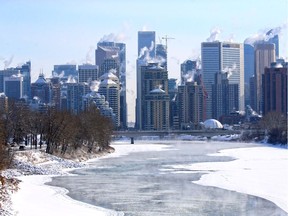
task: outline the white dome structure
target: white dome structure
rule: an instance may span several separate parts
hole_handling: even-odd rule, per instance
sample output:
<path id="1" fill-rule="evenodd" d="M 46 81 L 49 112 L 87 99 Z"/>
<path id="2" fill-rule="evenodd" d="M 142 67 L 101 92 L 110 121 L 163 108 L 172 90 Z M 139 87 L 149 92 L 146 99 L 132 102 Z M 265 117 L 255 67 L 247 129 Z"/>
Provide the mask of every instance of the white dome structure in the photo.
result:
<path id="1" fill-rule="evenodd" d="M 217 120 L 213 119 L 209 119 L 205 121 L 204 120 L 204 125 L 205 129 L 222 129 L 223 127 L 223 125 Z"/>

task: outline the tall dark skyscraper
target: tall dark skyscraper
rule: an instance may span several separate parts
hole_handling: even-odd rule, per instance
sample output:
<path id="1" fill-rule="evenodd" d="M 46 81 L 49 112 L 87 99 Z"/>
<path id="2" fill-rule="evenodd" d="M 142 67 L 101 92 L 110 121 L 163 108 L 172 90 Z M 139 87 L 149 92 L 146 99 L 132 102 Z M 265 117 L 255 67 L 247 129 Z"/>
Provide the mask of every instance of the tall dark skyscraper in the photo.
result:
<path id="1" fill-rule="evenodd" d="M 263 115 L 264 115 L 272 111 L 275 111 L 280 113 L 287 114 L 287 84 L 288 86 L 287 79 L 287 64 L 281 64 L 280 63 L 272 65 L 272 67 L 266 67 L 263 76 L 262 80 L 263 80 L 262 86 L 263 90 Z"/>

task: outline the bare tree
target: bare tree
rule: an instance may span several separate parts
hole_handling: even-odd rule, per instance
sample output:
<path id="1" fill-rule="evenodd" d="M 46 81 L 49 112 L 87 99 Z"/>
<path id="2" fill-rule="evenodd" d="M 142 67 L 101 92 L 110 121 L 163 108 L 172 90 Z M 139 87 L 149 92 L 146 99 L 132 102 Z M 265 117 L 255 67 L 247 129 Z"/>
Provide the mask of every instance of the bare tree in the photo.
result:
<path id="1" fill-rule="evenodd" d="M 275 144 L 277 143 L 286 144 L 287 144 L 287 116 L 284 115 L 284 114 L 277 112 L 269 112 L 269 113 L 265 115 L 261 121 L 260 126 L 261 124 L 261 128 L 267 130 L 268 134 L 268 142 Z"/>

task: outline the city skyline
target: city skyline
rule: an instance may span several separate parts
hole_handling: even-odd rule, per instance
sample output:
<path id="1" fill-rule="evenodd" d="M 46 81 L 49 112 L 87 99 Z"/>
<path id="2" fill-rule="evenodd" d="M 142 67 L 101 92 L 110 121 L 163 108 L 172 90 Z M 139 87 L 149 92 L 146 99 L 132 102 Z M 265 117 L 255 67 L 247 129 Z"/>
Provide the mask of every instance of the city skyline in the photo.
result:
<path id="1" fill-rule="evenodd" d="M 52 76 L 53 65 L 71 63 L 79 65 L 86 63 L 96 64 L 94 54 L 98 42 L 108 40 L 116 42 L 122 42 L 126 44 L 127 60 L 127 96 L 128 110 L 128 121 L 135 121 L 136 73 L 137 45 L 137 31 L 150 30 L 156 32 L 156 43 L 160 43 L 161 38 L 166 36 L 176 38 L 168 41 L 168 77 L 180 79 L 180 64 L 186 60 L 198 58 L 201 52 L 201 42 L 216 39 L 227 41 L 234 38 L 234 42 L 240 43 L 257 33 L 261 36 L 271 29 L 283 28 L 279 35 L 280 45 L 280 57 L 284 57 L 287 61 L 288 40 L 287 19 L 288 2 L 284 0 L 270 1 L 244 1 L 234 2 L 223 0 L 215 2 L 209 1 L 185 0 L 175 3 L 160 1 L 133 2 L 127 1 L 93 1 L 89 0 L 81 1 L 35 1 L 31 0 L 25 1 L 13 1 L 0 0 L 1 4 L 0 12 L 1 16 L 0 23 L 2 33 L 0 37 L 0 71 L 5 67 L 14 67 L 31 59 L 32 67 L 32 83 L 36 80 L 41 71 L 48 77 Z M 161 40 L 164 45 L 165 40 Z"/>

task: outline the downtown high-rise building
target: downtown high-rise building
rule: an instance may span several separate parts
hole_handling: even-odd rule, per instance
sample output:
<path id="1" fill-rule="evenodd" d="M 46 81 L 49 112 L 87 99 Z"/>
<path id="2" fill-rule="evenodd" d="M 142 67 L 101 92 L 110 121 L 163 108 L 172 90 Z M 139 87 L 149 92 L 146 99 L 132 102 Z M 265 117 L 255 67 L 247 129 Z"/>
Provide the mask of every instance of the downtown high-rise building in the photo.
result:
<path id="1" fill-rule="evenodd" d="M 195 61 L 189 60 L 185 60 L 180 66 L 181 72 L 180 76 L 181 80 L 181 85 L 183 85 L 187 82 L 191 82 L 194 81 L 194 76 L 196 72 L 197 64 L 197 62 Z"/>
<path id="2" fill-rule="evenodd" d="M 54 65 L 54 67 L 52 73 L 52 77 L 59 77 L 61 81 L 65 82 L 69 79 L 68 78 L 78 79 L 78 73 L 77 68 L 75 64 L 64 64 L 60 65 Z"/>
<path id="3" fill-rule="evenodd" d="M 106 100 L 109 104 L 109 107 L 111 107 L 114 114 L 115 115 L 114 122 L 115 127 L 118 128 L 121 126 L 120 117 L 120 86 L 119 79 L 116 75 L 111 72 L 103 74 L 99 79 L 101 80 L 98 91 L 99 94 L 104 96 Z"/>
<path id="4" fill-rule="evenodd" d="M 202 81 L 204 88 L 204 92 L 206 96 L 205 100 L 206 100 L 204 108 L 205 112 L 205 119 L 209 119 L 212 118 L 212 86 L 214 83 L 215 78 L 215 74 L 221 72 L 227 72 L 228 76 L 229 84 L 238 84 L 238 88 L 239 96 L 237 100 L 239 101 L 239 110 L 244 110 L 244 61 L 243 44 L 238 43 L 224 42 L 214 41 L 216 42 L 203 42 L 201 45 L 202 69 Z"/>
<path id="5" fill-rule="evenodd" d="M 245 88 L 244 92 L 245 96 L 245 105 L 250 105 L 251 98 L 250 89 L 250 78 L 254 76 L 254 59 L 255 61 L 254 52 L 254 46 L 250 44 L 245 44 L 244 42 L 244 82 Z"/>
<path id="6" fill-rule="evenodd" d="M 139 129 L 148 130 L 165 130 L 169 129 L 170 125 L 170 103 L 169 105 L 170 100 L 168 92 L 168 72 L 157 63 L 148 63 L 148 65 L 141 66 L 142 84 L 141 97 L 141 101 L 142 107 L 140 108 L 141 112 L 140 113 L 142 121 Z"/>
<path id="7" fill-rule="evenodd" d="M 191 81 L 192 82 L 187 82 L 183 85 L 178 86 L 177 103 L 178 108 L 179 124 L 179 128 L 182 129 L 198 129 L 199 123 L 203 121 L 204 120 L 203 116 L 204 112 L 203 113 L 204 98 L 202 86 L 197 84 L 197 82 Z"/>
<path id="8" fill-rule="evenodd" d="M 66 109 L 69 112 L 73 114 L 78 114 L 83 110 L 82 105 L 83 105 L 82 100 L 83 96 L 87 94 L 87 88 L 88 84 L 86 83 L 82 83 L 72 82 L 70 83 L 66 83 L 67 91 L 65 98 L 62 103 L 67 103 L 62 105 L 62 110 Z"/>
<path id="9" fill-rule="evenodd" d="M 160 66 L 167 70 L 168 70 L 167 63 L 167 49 L 165 45 L 161 44 L 156 44 L 156 61 L 159 62 Z"/>
<path id="10" fill-rule="evenodd" d="M 271 63 L 276 61 L 275 50 L 275 46 L 274 44 L 264 43 L 259 43 L 261 44 L 256 44 L 254 48 L 255 66 L 254 79 L 255 83 L 254 84 L 255 88 L 254 93 L 254 100 L 251 100 L 251 105 L 252 109 L 259 113 L 263 112 L 262 111 L 263 102 L 262 95 L 262 76 L 264 73 L 266 67 L 270 67 Z"/>
<path id="11" fill-rule="evenodd" d="M 267 39 L 268 37 L 267 43 L 271 43 L 275 45 L 275 54 L 277 60 L 280 56 L 279 55 L 279 38 L 278 34 L 274 34 L 274 30 L 273 29 L 269 30 L 266 34 Z"/>
<path id="12" fill-rule="evenodd" d="M 108 41 L 102 41 L 97 44 L 97 48 L 95 52 L 95 62 L 99 69 L 99 77 L 107 73 L 111 72 L 115 74 L 119 78 L 120 90 L 120 128 L 127 128 L 127 110 L 126 87 L 126 43 L 119 43 Z"/>
<path id="13" fill-rule="evenodd" d="M 239 99 L 238 101 L 239 95 L 239 88 L 238 84 L 230 84 L 227 75 L 229 74 L 221 72 L 219 72 L 215 74 L 215 81 L 213 85 L 212 86 L 212 118 L 219 120 L 221 116 L 225 115 L 229 115 L 232 111 L 239 110 Z"/>
<path id="14" fill-rule="evenodd" d="M 287 90 L 287 84 L 288 86 L 287 79 L 288 74 L 287 67 L 288 63 L 284 64 L 276 63 L 269 66 L 271 67 L 266 67 L 263 75 L 261 76 L 263 77 L 262 81 L 263 103 L 263 115 L 273 111 L 287 115 L 287 102 L 288 97 Z"/>
<path id="15" fill-rule="evenodd" d="M 139 31 L 138 34 L 138 59 L 141 60 L 149 58 L 155 58 L 156 53 L 155 50 L 155 31 Z"/>
<path id="16" fill-rule="evenodd" d="M 3 92 L 4 90 L 4 78 L 7 77 L 11 77 L 12 75 L 16 75 L 20 74 L 23 78 L 22 91 L 22 96 L 26 96 L 29 100 L 31 96 L 31 62 L 29 61 L 24 64 L 15 68 L 7 68 L 3 70 L 0 70 L 0 92 Z"/>
<path id="17" fill-rule="evenodd" d="M 32 99 L 35 97 L 39 98 L 39 99 L 42 103 L 49 104 L 51 101 L 51 86 L 49 82 L 47 82 L 45 78 L 43 73 L 40 73 L 37 80 L 33 83 L 31 85 L 31 93 Z"/>
<path id="18" fill-rule="evenodd" d="M 7 96 L 10 101 L 10 99 L 14 100 L 18 100 L 22 98 L 23 98 L 23 76 L 19 75 L 13 75 L 9 77 L 4 77 L 4 92 L 6 96 Z"/>
<path id="19" fill-rule="evenodd" d="M 81 83 L 88 83 L 90 85 L 92 81 L 98 80 L 98 67 L 97 65 L 85 64 L 83 65 L 79 65 L 78 68 L 78 82 Z"/>
<path id="20" fill-rule="evenodd" d="M 136 86 L 137 90 L 136 105 L 136 120 L 135 127 L 141 130 L 143 125 L 143 117 L 142 119 L 143 113 L 143 109 L 142 111 L 144 95 L 143 94 L 143 81 L 142 66 L 146 66 L 151 58 L 155 58 L 155 31 L 139 31 L 138 34 L 138 57 L 136 61 L 137 81 Z"/>

